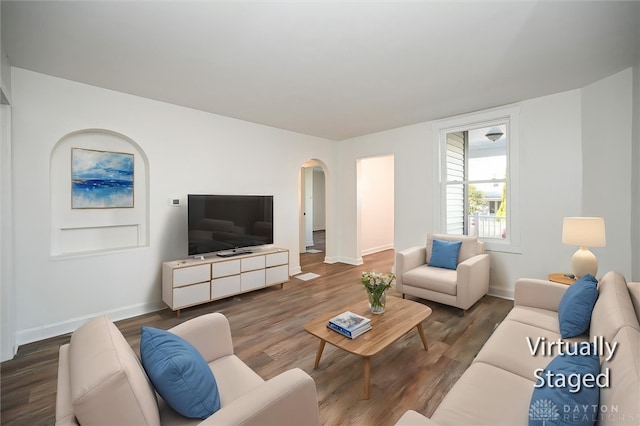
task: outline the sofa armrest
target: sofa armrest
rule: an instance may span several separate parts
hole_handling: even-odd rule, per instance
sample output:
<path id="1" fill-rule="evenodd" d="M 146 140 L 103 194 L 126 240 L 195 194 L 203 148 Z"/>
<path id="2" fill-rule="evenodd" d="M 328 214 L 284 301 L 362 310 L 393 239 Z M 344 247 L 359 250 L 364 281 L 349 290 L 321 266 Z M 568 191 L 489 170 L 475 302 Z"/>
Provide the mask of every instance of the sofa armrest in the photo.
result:
<path id="1" fill-rule="evenodd" d="M 220 313 L 210 313 L 193 318 L 170 329 L 169 331 L 181 337 L 193 345 L 200 353 L 208 363 L 227 355 L 233 355 L 234 351 L 229 323 L 226 317 Z"/>
<path id="2" fill-rule="evenodd" d="M 396 286 L 396 290 L 402 293 L 402 274 L 426 263 L 426 247 L 422 246 L 417 246 L 398 251 L 396 254 L 395 264 Z"/>
<path id="3" fill-rule="evenodd" d="M 554 311 L 557 311 L 561 300 L 568 287 L 567 285 L 539 279 L 521 278 L 515 283 L 514 300 L 514 306 L 526 306 Z"/>
<path id="4" fill-rule="evenodd" d="M 413 410 L 407 410 L 403 415 L 395 424 L 395 426 L 406 426 L 429 425 L 438 425 L 434 421 Z"/>
<path id="5" fill-rule="evenodd" d="M 489 254 L 479 254 L 468 259 L 458 264 L 457 271 L 457 304 L 463 309 L 467 309 L 471 306 L 484 295 L 488 293 L 489 287 L 490 259 Z"/>
<path id="6" fill-rule="evenodd" d="M 58 371 L 57 382 L 56 405 L 55 424 L 57 426 L 78 425 L 71 400 L 70 370 L 69 355 L 70 344 L 66 344 L 59 347 L 59 353 Z"/>
<path id="7" fill-rule="evenodd" d="M 318 425 L 319 421 L 318 405 L 315 382 L 307 373 L 297 367 L 276 376 L 251 391 L 228 404 L 200 424 L 203 425 L 272 425 L 277 426 L 289 424 L 294 425 Z"/>

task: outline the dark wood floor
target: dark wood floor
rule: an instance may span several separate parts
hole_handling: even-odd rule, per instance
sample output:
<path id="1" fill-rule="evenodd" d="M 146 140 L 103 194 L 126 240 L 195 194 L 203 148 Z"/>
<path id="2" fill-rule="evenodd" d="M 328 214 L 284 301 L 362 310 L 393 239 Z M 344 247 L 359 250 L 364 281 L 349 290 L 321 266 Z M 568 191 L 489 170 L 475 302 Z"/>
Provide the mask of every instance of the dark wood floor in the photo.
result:
<path id="1" fill-rule="evenodd" d="M 277 286 L 183 310 L 180 318 L 167 309 L 116 323 L 134 349 L 138 353 L 140 326 L 145 325 L 166 329 L 193 317 L 218 310 L 229 318 L 236 354 L 266 380 L 292 367 L 300 367 L 314 378 L 317 388 L 321 425 L 393 425 L 408 408 L 430 415 L 453 384 L 470 363 L 494 328 L 514 305 L 511 301 L 486 296 L 463 316 L 458 309 L 431 302 L 413 299 L 432 307 L 433 313 L 423 324 L 430 351 L 424 351 L 418 334 L 414 330 L 371 360 L 371 400 L 363 400 L 362 359 L 327 345 L 318 369 L 313 368 L 318 341 L 302 329 L 305 323 L 326 311 L 340 309 L 366 297 L 358 278 L 363 270 L 389 272 L 393 263 L 393 250 L 365 256 L 362 266 L 323 263 L 324 253 L 301 255 L 302 271 L 318 273 L 319 277 L 305 282 L 294 278 L 281 289 Z M 54 423 L 58 346 L 69 341 L 69 335 L 21 346 L 15 359 L 1 364 L 1 424 L 6 425 L 50 425 Z M 395 290 L 390 290 L 390 297 L 399 296 Z"/>

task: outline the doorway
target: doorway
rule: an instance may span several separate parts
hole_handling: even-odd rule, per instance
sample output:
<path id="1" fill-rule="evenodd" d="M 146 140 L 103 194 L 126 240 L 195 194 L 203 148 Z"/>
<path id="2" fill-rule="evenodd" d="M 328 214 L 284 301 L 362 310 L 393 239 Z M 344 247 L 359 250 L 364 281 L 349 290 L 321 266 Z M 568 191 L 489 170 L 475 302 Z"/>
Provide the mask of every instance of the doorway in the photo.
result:
<path id="1" fill-rule="evenodd" d="M 385 155 L 383 156 L 360 158 L 357 163 L 357 247 L 357 264 L 361 264 L 363 256 L 387 250 L 394 248 L 394 212 L 395 206 L 394 195 L 394 155 Z"/>
<path id="2" fill-rule="evenodd" d="M 326 191 L 327 185 L 326 166 L 318 160 L 309 160 L 303 164 L 300 170 L 300 229 L 299 248 L 301 268 L 304 270 L 310 255 L 315 259 L 313 263 L 324 262 L 327 250 L 327 200 Z"/>

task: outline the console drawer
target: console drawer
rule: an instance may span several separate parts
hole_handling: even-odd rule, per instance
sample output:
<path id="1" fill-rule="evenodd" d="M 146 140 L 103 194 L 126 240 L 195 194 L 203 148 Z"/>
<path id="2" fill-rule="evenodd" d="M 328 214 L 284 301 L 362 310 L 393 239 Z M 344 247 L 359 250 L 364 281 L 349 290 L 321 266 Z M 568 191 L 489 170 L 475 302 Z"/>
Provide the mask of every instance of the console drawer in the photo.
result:
<path id="1" fill-rule="evenodd" d="M 244 291 L 260 288 L 265 286 L 265 273 L 264 269 L 256 270 L 257 271 L 243 272 L 241 275 L 241 290 Z"/>
<path id="2" fill-rule="evenodd" d="M 234 275 L 215 279 L 211 281 L 211 299 L 224 297 L 228 295 L 236 294 L 240 293 L 241 289 L 241 279 L 240 275 Z"/>
<path id="3" fill-rule="evenodd" d="M 241 271 L 243 272 L 256 270 L 265 268 L 265 256 L 254 256 L 241 259 Z"/>
<path id="4" fill-rule="evenodd" d="M 288 269 L 288 265 L 282 265 L 273 267 L 266 269 L 266 286 L 273 284 L 281 283 L 285 282 L 289 280 Z"/>
<path id="5" fill-rule="evenodd" d="M 266 255 L 266 267 L 288 264 L 289 259 L 288 258 L 289 256 L 287 251 L 281 251 L 283 252 L 274 253 Z"/>
<path id="6" fill-rule="evenodd" d="M 210 264 L 204 264 L 200 265 L 192 266 L 176 269 L 173 272 L 173 287 L 179 287 L 191 284 L 199 283 L 210 280 L 211 268 Z"/>
<path id="7" fill-rule="evenodd" d="M 215 278 L 238 274 L 240 273 L 240 259 L 222 262 L 212 263 L 212 277 Z"/>
<path id="8" fill-rule="evenodd" d="M 175 288 L 173 292 L 173 305 L 174 309 L 186 306 L 207 302 L 210 300 L 210 282 L 203 283 Z"/>

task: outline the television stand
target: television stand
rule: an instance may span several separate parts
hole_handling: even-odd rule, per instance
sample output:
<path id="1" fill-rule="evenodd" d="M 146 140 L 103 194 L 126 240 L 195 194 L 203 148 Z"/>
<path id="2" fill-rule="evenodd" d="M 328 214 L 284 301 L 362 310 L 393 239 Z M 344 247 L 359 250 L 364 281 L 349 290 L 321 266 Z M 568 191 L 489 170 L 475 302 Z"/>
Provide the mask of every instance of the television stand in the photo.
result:
<path id="1" fill-rule="evenodd" d="M 230 257 L 252 253 L 252 251 L 248 249 L 232 249 L 234 250 L 229 250 L 218 252 L 215 254 L 219 257 Z"/>
<path id="2" fill-rule="evenodd" d="M 233 258 L 225 258 L 221 256 L 213 256 L 202 259 L 186 259 L 163 262 L 162 267 L 162 299 L 172 311 L 177 311 L 178 317 L 181 309 L 279 284 L 281 285 L 289 280 L 289 250 L 273 247 L 256 248 L 251 249 L 253 253 L 246 253 L 243 248 L 227 251 L 233 254 Z"/>

